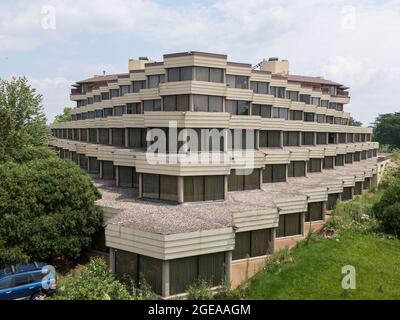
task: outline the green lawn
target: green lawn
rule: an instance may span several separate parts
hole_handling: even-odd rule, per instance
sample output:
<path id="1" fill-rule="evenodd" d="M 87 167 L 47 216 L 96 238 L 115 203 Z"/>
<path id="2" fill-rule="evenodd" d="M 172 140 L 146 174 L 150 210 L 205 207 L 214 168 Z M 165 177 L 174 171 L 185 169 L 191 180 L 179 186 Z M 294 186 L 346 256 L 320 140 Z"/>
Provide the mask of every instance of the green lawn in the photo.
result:
<path id="1" fill-rule="evenodd" d="M 365 234 L 352 230 L 340 232 L 339 241 L 334 239 L 330 240 L 318 238 L 311 241 L 306 245 L 294 250 L 292 254 L 294 262 L 285 265 L 275 272 L 261 272 L 252 280 L 245 296 L 246 299 L 400 299 L 400 240 L 391 240 L 372 234 Z M 356 289 L 346 291 L 341 288 L 342 277 L 341 270 L 344 265 L 353 265 L 356 270 Z"/>

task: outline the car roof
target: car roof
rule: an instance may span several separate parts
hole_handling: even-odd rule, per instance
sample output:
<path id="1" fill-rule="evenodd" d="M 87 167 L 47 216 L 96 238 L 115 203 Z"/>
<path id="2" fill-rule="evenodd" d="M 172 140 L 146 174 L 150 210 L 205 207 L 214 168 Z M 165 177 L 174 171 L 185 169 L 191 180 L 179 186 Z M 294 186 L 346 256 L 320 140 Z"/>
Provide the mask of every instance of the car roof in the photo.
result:
<path id="1" fill-rule="evenodd" d="M 8 267 L 3 269 L 0 269 L 0 279 L 4 277 L 9 275 L 16 274 L 33 271 L 37 271 L 42 269 L 47 264 L 40 262 L 33 262 L 35 263 L 25 264 L 21 264 L 13 266 Z"/>

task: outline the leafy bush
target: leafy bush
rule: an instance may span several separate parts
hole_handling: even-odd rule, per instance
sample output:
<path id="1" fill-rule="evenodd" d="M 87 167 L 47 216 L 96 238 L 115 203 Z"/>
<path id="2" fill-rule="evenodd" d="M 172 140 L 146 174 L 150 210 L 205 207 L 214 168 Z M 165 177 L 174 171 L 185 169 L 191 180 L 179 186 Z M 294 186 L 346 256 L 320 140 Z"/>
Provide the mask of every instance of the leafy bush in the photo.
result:
<path id="1" fill-rule="evenodd" d="M 93 258 L 88 265 L 83 267 L 81 271 L 75 272 L 59 281 L 57 292 L 50 298 L 57 300 L 129 300 L 133 299 L 128 290 L 123 284 L 119 282 L 109 270 L 103 259 L 99 258 Z"/>
<path id="2" fill-rule="evenodd" d="M 188 299 L 193 300 L 212 300 L 213 298 L 213 294 L 211 289 L 211 285 L 209 281 L 201 279 L 197 279 L 193 284 L 188 287 L 187 291 L 188 295 Z"/>
<path id="3" fill-rule="evenodd" d="M 95 206 L 95 200 L 101 196 L 93 185 L 89 177 L 85 174 L 72 162 L 59 160 L 56 156 L 51 155 L 42 159 L 36 159 L 23 163 L 7 162 L 0 165 L 0 241 L 3 245 L 0 262 L 4 263 L 9 261 L 9 257 L 18 252 L 22 254 L 22 257 L 28 256 L 32 259 L 44 260 L 52 257 L 61 256 L 76 258 L 80 255 L 82 250 L 90 245 L 92 235 L 101 227 L 102 219 L 101 211 Z M 40 153 L 40 149 L 34 151 L 30 150 L 20 157 L 27 159 L 33 158 Z M 14 263 L 21 259 L 10 260 Z"/>

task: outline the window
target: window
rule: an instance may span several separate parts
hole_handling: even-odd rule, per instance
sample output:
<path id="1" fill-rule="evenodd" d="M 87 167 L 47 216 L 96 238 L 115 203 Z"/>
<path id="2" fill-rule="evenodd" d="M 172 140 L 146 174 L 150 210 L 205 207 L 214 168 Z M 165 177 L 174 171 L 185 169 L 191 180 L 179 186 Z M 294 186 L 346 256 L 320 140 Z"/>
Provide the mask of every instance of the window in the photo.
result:
<path id="1" fill-rule="evenodd" d="M 147 147 L 147 143 L 146 138 L 147 129 L 139 128 L 129 128 L 128 131 L 128 146 L 134 148 L 145 148 Z"/>
<path id="2" fill-rule="evenodd" d="M 299 146 L 299 132 L 283 132 L 283 146 Z"/>
<path id="3" fill-rule="evenodd" d="M 354 142 L 354 135 L 351 133 L 347 133 L 347 143 L 351 143 Z"/>
<path id="4" fill-rule="evenodd" d="M 251 149 L 255 149 L 255 131 L 254 131 L 250 129 L 246 130 L 247 129 L 240 130 L 242 129 L 231 129 L 229 134 L 228 132 L 228 149 L 230 150 Z"/>
<path id="5" fill-rule="evenodd" d="M 364 182 L 363 183 L 363 189 L 365 190 L 369 190 L 370 188 L 371 183 L 371 179 L 369 178 L 365 178 Z"/>
<path id="6" fill-rule="evenodd" d="M 367 156 L 367 150 L 366 152 L 365 150 L 361 152 L 361 160 L 366 160 Z"/>
<path id="7" fill-rule="evenodd" d="M 300 94 L 300 102 L 302 102 L 306 104 L 310 104 L 311 102 L 311 97 L 310 95 Z"/>
<path id="8" fill-rule="evenodd" d="M 88 119 L 95 119 L 95 111 L 89 111 L 88 114 Z"/>
<path id="9" fill-rule="evenodd" d="M 323 132 L 317 132 L 317 145 L 326 144 L 327 144 L 327 134 Z"/>
<path id="10" fill-rule="evenodd" d="M 271 86 L 270 89 L 270 91 L 271 95 L 272 95 L 277 98 L 285 98 L 285 88 L 283 87 L 275 87 Z"/>
<path id="11" fill-rule="evenodd" d="M 99 143 L 102 144 L 109 144 L 109 129 L 101 128 L 99 130 Z"/>
<path id="12" fill-rule="evenodd" d="M 73 129 L 73 137 L 74 139 L 72 140 L 78 141 L 79 139 L 79 131 L 81 130 L 77 129 Z"/>
<path id="13" fill-rule="evenodd" d="M 263 118 L 271 118 L 271 108 L 273 108 L 269 105 L 252 104 L 252 115 L 256 116 L 260 116 Z"/>
<path id="14" fill-rule="evenodd" d="M 324 158 L 323 164 L 323 168 L 326 169 L 334 169 L 334 163 L 335 157 L 331 156 L 328 156 Z"/>
<path id="15" fill-rule="evenodd" d="M 312 97 L 311 100 L 311 104 L 316 106 L 320 106 L 321 100 L 322 99 L 318 98 Z"/>
<path id="16" fill-rule="evenodd" d="M 164 96 L 163 99 L 163 111 L 188 111 L 189 109 L 189 95 L 173 95 L 171 96 Z"/>
<path id="17" fill-rule="evenodd" d="M 86 129 L 80 129 L 80 141 L 82 141 L 86 142 L 88 139 L 87 132 L 89 131 Z"/>
<path id="18" fill-rule="evenodd" d="M 337 106 L 336 103 L 332 102 L 329 102 L 329 109 L 334 109 L 335 111 Z"/>
<path id="19" fill-rule="evenodd" d="M 329 89 L 329 94 L 333 96 L 337 96 L 337 87 L 335 86 L 330 86 Z"/>
<path id="20" fill-rule="evenodd" d="M 313 132 L 302 132 L 302 145 L 314 145 L 314 139 L 315 133 Z"/>
<path id="21" fill-rule="evenodd" d="M 352 164 L 353 162 L 353 153 L 349 153 L 345 155 L 345 163 L 348 164 Z"/>
<path id="22" fill-rule="evenodd" d="M 301 235 L 302 231 L 302 214 L 300 213 L 297 213 L 293 214 L 279 215 L 279 225 L 276 231 L 276 237 L 278 238 L 299 235 Z"/>
<path id="23" fill-rule="evenodd" d="M 226 100 L 226 112 L 227 112 L 233 115 L 249 115 L 249 107 L 250 103 L 248 101 L 230 100 Z"/>
<path id="24" fill-rule="evenodd" d="M 184 177 L 184 201 L 187 202 L 205 201 L 220 200 L 224 199 L 224 176 L 197 176 L 195 177 Z"/>
<path id="25" fill-rule="evenodd" d="M 280 118 L 288 120 L 288 114 L 289 109 L 285 108 L 276 107 L 272 107 L 272 118 Z"/>
<path id="26" fill-rule="evenodd" d="M 157 111 L 161 111 L 161 100 L 159 99 L 155 100 L 147 100 L 143 101 L 143 108 L 144 112 Z"/>
<path id="27" fill-rule="evenodd" d="M 206 280 L 213 286 L 219 286 L 224 279 L 225 271 L 225 252 L 220 252 L 216 253 L 182 258 L 170 260 L 169 276 L 170 282 L 170 294 L 172 295 L 186 292 L 188 287 L 194 283 L 198 279 Z"/>
<path id="28" fill-rule="evenodd" d="M 89 142 L 93 143 L 97 143 L 97 129 L 94 128 L 90 128 L 89 131 Z"/>
<path id="29" fill-rule="evenodd" d="M 313 113 L 305 112 L 304 115 L 304 121 L 309 122 L 314 122 L 315 120 L 315 113 Z"/>
<path id="30" fill-rule="evenodd" d="M 337 134 L 335 133 L 328 133 L 328 144 L 336 144 L 337 142 Z"/>
<path id="31" fill-rule="evenodd" d="M 165 82 L 165 76 L 164 74 L 161 74 L 157 75 L 152 75 L 148 76 L 148 88 L 155 88 L 159 87 L 159 84 Z"/>
<path id="32" fill-rule="evenodd" d="M 188 81 L 193 80 L 193 67 L 180 67 L 178 68 L 171 68 L 167 69 L 168 78 L 168 82 L 183 81 Z"/>
<path id="33" fill-rule="evenodd" d="M 103 110 L 95 110 L 95 118 L 103 118 Z"/>
<path id="34" fill-rule="evenodd" d="M 337 117 L 334 117 L 334 124 L 339 125 L 341 124 L 341 118 Z"/>
<path id="35" fill-rule="evenodd" d="M 157 199 L 169 201 L 177 201 L 177 177 L 171 176 L 151 174 L 143 174 L 142 177 L 143 189 L 142 193 L 143 198 Z"/>
<path id="36" fill-rule="evenodd" d="M 260 173 L 259 169 L 253 169 L 250 173 L 237 170 L 232 170 L 228 178 L 228 191 L 238 191 L 251 190 L 260 189 Z"/>
<path id="37" fill-rule="evenodd" d="M 121 116 L 126 113 L 126 107 L 124 106 L 115 106 L 114 109 L 113 115 L 116 116 Z"/>
<path id="38" fill-rule="evenodd" d="M 89 105 L 93 104 L 94 100 L 93 101 L 93 97 L 89 97 L 87 100 L 87 104 Z"/>
<path id="39" fill-rule="evenodd" d="M 259 146 L 262 148 L 277 148 L 281 147 L 281 131 L 260 131 L 259 134 Z"/>
<path id="40" fill-rule="evenodd" d="M 104 108 L 103 110 L 103 114 L 104 118 L 111 116 L 113 116 L 113 108 Z"/>
<path id="41" fill-rule="evenodd" d="M 196 67 L 194 68 L 195 76 L 195 80 L 198 81 L 212 82 L 219 83 L 223 83 L 223 70 L 221 69 L 216 68 L 200 67 Z"/>
<path id="42" fill-rule="evenodd" d="M 86 120 L 88 117 L 88 113 L 86 112 L 81 114 L 82 120 Z"/>
<path id="43" fill-rule="evenodd" d="M 198 95 L 193 95 L 193 97 L 194 111 L 209 112 L 223 112 L 223 98 L 221 97 L 216 96 Z"/>
<path id="44" fill-rule="evenodd" d="M 326 122 L 326 118 L 325 115 L 321 114 L 317 114 L 316 117 L 317 124 L 318 123 L 324 123 Z"/>
<path id="45" fill-rule="evenodd" d="M 98 158 L 93 157 L 89 157 L 90 170 L 89 173 L 96 174 L 100 173 L 99 172 L 99 164 L 100 164 L 98 160 L 96 159 Z"/>
<path id="46" fill-rule="evenodd" d="M 302 161 L 291 161 L 288 167 L 288 177 L 305 177 L 306 171 L 306 162 Z"/>
<path id="47" fill-rule="evenodd" d="M 352 200 L 353 196 L 353 188 L 351 187 L 344 187 L 343 189 L 342 198 L 341 196 L 342 200 L 343 201 Z"/>
<path id="48" fill-rule="evenodd" d="M 276 164 L 272 165 L 266 165 L 266 166 L 262 173 L 263 173 L 263 183 L 273 183 L 286 182 L 286 165 L 284 164 Z"/>
<path id="49" fill-rule="evenodd" d="M 120 87 L 120 95 L 122 96 L 131 92 L 131 86 L 129 85 L 123 85 L 121 86 Z"/>
<path id="50" fill-rule="evenodd" d="M 321 172 L 322 159 L 311 159 L 308 161 L 307 170 L 310 173 Z"/>
<path id="51" fill-rule="evenodd" d="M 100 95 L 95 95 L 94 98 L 94 103 L 98 103 L 102 101 L 101 100 L 102 96 Z"/>
<path id="52" fill-rule="evenodd" d="M 329 100 L 321 100 L 321 107 L 323 107 L 328 108 L 329 104 Z"/>
<path id="53" fill-rule="evenodd" d="M 141 114 L 141 103 L 128 103 L 127 106 L 127 114 Z"/>
<path id="54" fill-rule="evenodd" d="M 309 203 L 308 206 L 308 210 L 305 216 L 305 220 L 306 222 L 319 221 L 323 220 L 323 202 L 318 202 L 314 203 Z"/>
<path id="55" fill-rule="evenodd" d="M 326 123 L 333 124 L 334 122 L 334 117 L 332 116 L 326 116 Z"/>
<path id="56" fill-rule="evenodd" d="M 115 128 L 114 128 L 112 130 L 112 144 L 115 146 L 124 146 L 125 144 L 125 129 Z"/>
<path id="57" fill-rule="evenodd" d="M 295 91 L 286 91 L 286 98 L 291 100 L 292 101 L 297 101 L 295 102 L 299 101 L 299 92 Z"/>
<path id="58" fill-rule="evenodd" d="M 337 103 L 336 109 L 338 110 L 336 111 L 343 111 L 343 104 L 341 104 Z"/>
<path id="59" fill-rule="evenodd" d="M 246 259 L 246 258 L 263 256 L 271 254 L 273 252 L 272 233 L 272 229 L 260 229 L 262 230 L 257 230 L 245 232 L 235 233 L 235 248 L 232 253 L 232 260 Z"/>
<path id="60" fill-rule="evenodd" d="M 335 193 L 333 194 L 328 194 L 327 209 L 328 210 L 330 211 L 335 209 L 336 207 L 337 201 L 339 200 L 339 196 L 340 194 Z"/>
<path id="61" fill-rule="evenodd" d="M 145 89 L 146 87 L 146 80 L 136 80 L 138 81 L 133 81 L 133 92 L 136 93 L 140 91 L 141 89 Z"/>
<path id="62" fill-rule="evenodd" d="M 112 98 L 119 97 L 120 93 L 119 89 L 111 89 L 110 92 L 110 97 Z"/>
<path id="63" fill-rule="evenodd" d="M 112 161 L 103 161 L 101 162 L 102 168 L 103 178 L 106 179 L 114 179 L 115 177 L 115 169 Z"/>
<path id="64" fill-rule="evenodd" d="M 363 182 L 355 182 L 354 193 L 354 195 L 361 195 L 362 193 L 362 188 Z"/>
<path id="65" fill-rule="evenodd" d="M 302 121 L 303 119 L 303 112 L 298 110 L 290 110 L 289 114 L 290 116 L 290 120 L 298 121 Z"/>
<path id="66" fill-rule="evenodd" d="M 249 82 L 248 80 L 249 78 L 245 76 L 235 75 L 226 75 L 226 82 L 228 87 L 243 89 L 248 89 L 249 87 Z"/>
<path id="67" fill-rule="evenodd" d="M 339 143 L 346 143 L 346 133 L 339 133 L 338 136 Z"/>
<path id="68" fill-rule="evenodd" d="M 335 165 L 338 166 L 344 166 L 344 162 L 345 158 L 344 160 L 345 156 L 343 155 L 337 155 L 335 159 Z"/>
<path id="69" fill-rule="evenodd" d="M 250 86 L 254 93 L 261 94 L 268 94 L 268 85 L 270 85 L 266 82 L 251 81 L 250 84 Z"/>

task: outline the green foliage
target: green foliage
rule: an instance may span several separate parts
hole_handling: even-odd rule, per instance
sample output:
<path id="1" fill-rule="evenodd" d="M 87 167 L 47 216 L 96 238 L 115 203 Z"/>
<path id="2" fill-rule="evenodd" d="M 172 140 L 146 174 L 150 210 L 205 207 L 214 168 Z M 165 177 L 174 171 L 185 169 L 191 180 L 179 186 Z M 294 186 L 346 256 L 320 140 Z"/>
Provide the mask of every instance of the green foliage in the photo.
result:
<path id="1" fill-rule="evenodd" d="M 46 118 L 43 112 L 42 101 L 42 96 L 36 93 L 36 90 L 30 87 L 26 78 L 12 78 L 10 81 L 0 80 L 0 161 L 8 159 L 16 154 L 23 148 L 27 146 L 34 146 L 47 145 L 50 135 L 50 131 L 46 123 Z"/>
<path id="2" fill-rule="evenodd" d="M 58 284 L 58 288 L 56 293 L 51 298 L 55 300 L 130 300 L 134 298 L 129 292 L 127 288 L 115 278 L 113 274 L 109 271 L 107 266 L 103 259 L 99 258 L 93 258 L 89 264 L 83 267 L 81 271 L 76 271 L 70 275 L 61 279 Z"/>
<path id="3" fill-rule="evenodd" d="M 46 146 L 40 146 L 36 147 L 30 146 L 28 146 L 22 149 L 15 155 L 13 160 L 18 163 L 23 163 L 34 160 L 47 159 L 51 157 L 55 157 L 56 156 L 56 152 L 50 149 Z"/>
<path id="4" fill-rule="evenodd" d="M 374 140 L 378 141 L 381 145 L 388 145 L 392 148 L 400 147 L 400 112 L 395 112 L 397 113 L 385 114 L 379 115 L 376 119 L 374 125 Z"/>
<path id="5" fill-rule="evenodd" d="M 3 267 L 21 263 L 26 263 L 29 261 L 29 257 L 23 252 L 21 248 L 17 247 L 10 248 L 8 247 L 6 248 L 3 241 L 0 241 L 0 266 L 2 266 Z"/>
<path id="6" fill-rule="evenodd" d="M 59 115 L 56 115 L 53 123 L 59 123 L 69 121 L 73 120 L 72 119 L 72 108 L 68 107 L 65 107 L 63 111 L 63 114 Z"/>
<path id="7" fill-rule="evenodd" d="M 400 236 L 400 177 L 398 172 L 394 172 L 391 176 L 386 179 L 384 191 L 380 201 L 373 206 L 372 210 L 376 218 L 380 223 L 383 232 L 395 235 L 396 236 Z"/>
<path id="8" fill-rule="evenodd" d="M 211 289 L 211 285 L 209 281 L 202 279 L 197 279 L 193 284 L 188 287 L 187 291 L 188 295 L 188 299 L 193 300 L 212 300 L 213 298 L 213 294 Z"/>
<path id="9" fill-rule="evenodd" d="M 9 162 L 0 165 L 0 239 L 6 251 L 19 252 L 33 259 L 47 259 L 52 257 L 63 256 L 74 258 L 78 257 L 83 249 L 89 246 L 91 242 L 91 236 L 101 227 L 102 215 L 94 203 L 100 196 L 87 175 L 71 162 L 58 159 L 53 152 L 45 152 L 41 149 L 34 150 L 32 149 L 21 155 L 21 160 L 34 159 L 23 163 Z M 11 259 L 0 258 L 0 260 L 15 262 Z M 2 250 L 2 256 L 10 256 Z M 33 158 L 41 154 L 44 158 Z"/>
<path id="10" fill-rule="evenodd" d="M 360 127 L 362 126 L 362 122 L 356 120 L 352 117 L 350 117 L 349 120 L 349 125 L 352 126 Z"/>

